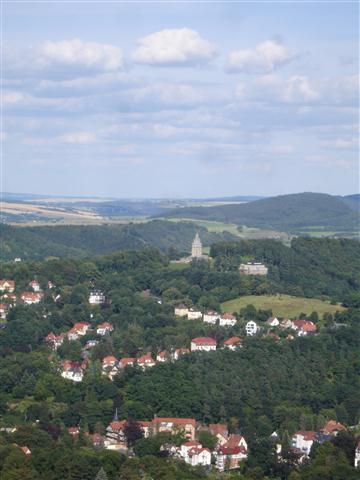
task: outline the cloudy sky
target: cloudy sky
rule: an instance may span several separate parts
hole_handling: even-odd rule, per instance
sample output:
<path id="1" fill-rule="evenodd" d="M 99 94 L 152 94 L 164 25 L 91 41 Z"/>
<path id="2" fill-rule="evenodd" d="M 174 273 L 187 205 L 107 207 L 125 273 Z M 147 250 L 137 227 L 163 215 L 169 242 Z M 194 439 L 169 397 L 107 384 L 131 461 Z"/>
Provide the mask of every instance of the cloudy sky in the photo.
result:
<path id="1" fill-rule="evenodd" d="M 3 129 L 1 133 L 5 191 L 53 194 L 128 197 L 190 197 L 259 194 L 268 195 L 307 191 L 347 194 L 359 191 L 358 136 L 358 2 L 238 3 L 107 3 L 49 2 L 6 2 L 3 7 Z"/>

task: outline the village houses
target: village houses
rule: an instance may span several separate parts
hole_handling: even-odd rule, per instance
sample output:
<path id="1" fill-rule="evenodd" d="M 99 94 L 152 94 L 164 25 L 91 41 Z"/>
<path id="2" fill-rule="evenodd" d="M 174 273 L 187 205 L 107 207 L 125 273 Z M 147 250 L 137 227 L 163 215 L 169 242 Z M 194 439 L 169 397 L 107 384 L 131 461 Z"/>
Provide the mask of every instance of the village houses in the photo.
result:
<path id="1" fill-rule="evenodd" d="M 234 336 L 228 339 L 229 340 L 224 341 L 223 348 L 224 349 L 228 349 L 234 351 L 242 347 L 242 340 L 240 337 Z"/>
<path id="2" fill-rule="evenodd" d="M 204 448 L 199 442 L 195 441 L 189 441 L 181 445 L 179 454 L 182 459 L 187 463 L 194 467 L 199 466 L 211 466 L 211 452 L 208 448 Z"/>
<path id="3" fill-rule="evenodd" d="M 28 305 L 36 304 L 40 303 L 43 297 L 43 293 L 41 292 L 23 292 L 20 297 L 23 302 L 24 303 Z"/>
<path id="4" fill-rule="evenodd" d="M 294 319 L 292 328 L 296 331 L 298 336 L 302 336 L 311 335 L 315 334 L 317 332 L 317 328 L 315 324 L 311 321 L 307 320 L 295 320 Z"/>
<path id="5" fill-rule="evenodd" d="M 239 468 L 240 462 L 247 459 L 248 454 L 248 450 L 247 443 L 242 435 L 238 434 L 231 434 L 228 438 L 227 442 L 220 447 L 216 453 L 216 466 L 220 471 L 236 469 Z"/>
<path id="6" fill-rule="evenodd" d="M 99 324 L 96 329 L 96 333 L 101 336 L 104 336 L 108 334 L 114 330 L 114 329 L 113 325 L 108 322 L 104 322 L 104 323 Z"/>
<path id="7" fill-rule="evenodd" d="M 83 368 L 84 366 L 79 362 L 75 362 L 68 360 L 64 360 L 62 363 L 62 371 L 61 376 L 66 379 L 76 382 L 81 382 L 83 379 Z"/>
<path id="8" fill-rule="evenodd" d="M 191 307 L 188 311 L 187 318 L 188 316 L 188 320 L 194 320 L 202 318 L 202 312 L 199 310 L 192 308 Z"/>

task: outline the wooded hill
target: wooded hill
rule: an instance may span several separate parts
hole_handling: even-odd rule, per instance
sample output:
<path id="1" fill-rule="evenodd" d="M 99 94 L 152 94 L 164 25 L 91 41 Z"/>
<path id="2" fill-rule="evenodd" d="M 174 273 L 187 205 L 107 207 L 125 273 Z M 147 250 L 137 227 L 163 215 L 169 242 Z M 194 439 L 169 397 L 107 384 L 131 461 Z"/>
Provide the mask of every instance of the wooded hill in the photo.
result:
<path id="1" fill-rule="evenodd" d="M 190 252 L 192 241 L 196 232 L 199 231 L 204 246 L 209 246 L 213 243 L 225 240 L 232 240 L 237 238 L 228 232 L 220 233 L 210 233 L 204 228 L 198 227 L 192 223 L 180 222 L 178 223 L 160 220 L 156 220 L 146 223 L 121 225 L 79 226 L 67 226 L 15 227 L 4 224 L 0 226 L 1 241 L 0 260 L 5 261 L 12 260 L 16 257 L 20 257 L 24 260 L 38 260 L 50 257 L 75 257 L 79 258 L 91 255 L 99 255 L 124 250 L 139 250 L 147 246 L 153 246 L 165 252 L 171 247 L 175 248 L 180 252 Z"/>
<path id="2" fill-rule="evenodd" d="M 326 227 L 331 230 L 335 229 L 353 230 L 359 228 L 359 216 L 346 202 L 343 198 L 319 193 L 300 193 L 273 197 L 242 204 L 234 204 L 210 207 L 196 207 L 175 209 L 166 214 L 167 217 L 194 218 L 204 220 L 212 220 L 238 224 L 250 227 L 269 228 L 286 231 L 295 231 L 307 227 Z M 351 198 L 350 203 L 354 203 Z"/>

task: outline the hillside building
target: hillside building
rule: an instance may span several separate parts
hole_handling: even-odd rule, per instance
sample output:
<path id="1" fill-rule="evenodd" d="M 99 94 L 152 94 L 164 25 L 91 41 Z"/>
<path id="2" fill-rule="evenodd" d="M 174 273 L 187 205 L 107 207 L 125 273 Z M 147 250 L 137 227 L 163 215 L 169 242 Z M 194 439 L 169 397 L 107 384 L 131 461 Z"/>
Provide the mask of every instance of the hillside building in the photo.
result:
<path id="1" fill-rule="evenodd" d="M 241 274 L 248 275 L 267 275 L 268 273 L 268 269 L 264 264 L 257 262 L 248 262 L 245 264 L 241 263 L 239 267 L 239 271 Z"/>

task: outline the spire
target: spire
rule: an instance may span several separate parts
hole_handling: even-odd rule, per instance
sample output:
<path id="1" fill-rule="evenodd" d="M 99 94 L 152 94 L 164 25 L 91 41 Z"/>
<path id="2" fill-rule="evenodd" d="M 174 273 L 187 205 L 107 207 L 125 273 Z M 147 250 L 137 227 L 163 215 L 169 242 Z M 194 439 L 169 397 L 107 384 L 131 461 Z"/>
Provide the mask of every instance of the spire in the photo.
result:
<path id="1" fill-rule="evenodd" d="M 115 411 L 113 421 L 118 421 L 118 410 L 116 407 Z"/>

